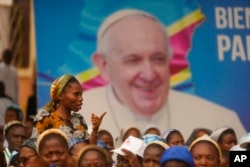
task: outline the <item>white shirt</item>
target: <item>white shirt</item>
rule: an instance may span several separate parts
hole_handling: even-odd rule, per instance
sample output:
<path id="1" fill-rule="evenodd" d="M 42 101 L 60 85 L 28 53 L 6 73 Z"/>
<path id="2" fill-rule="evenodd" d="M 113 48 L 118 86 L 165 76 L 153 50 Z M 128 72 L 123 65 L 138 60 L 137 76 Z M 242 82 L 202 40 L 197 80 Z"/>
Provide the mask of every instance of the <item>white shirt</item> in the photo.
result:
<path id="1" fill-rule="evenodd" d="M 18 77 L 17 72 L 15 68 L 16 67 L 6 65 L 4 62 L 0 62 L 0 79 L 5 85 L 5 94 L 11 97 L 13 101 L 17 104 L 18 104 Z"/>
<path id="2" fill-rule="evenodd" d="M 10 161 L 12 157 L 18 153 L 16 150 L 15 152 L 15 150 L 10 153 L 9 149 L 7 148 L 5 148 L 3 152 L 4 152 L 5 157 L 7 164 L 8 167 L 10 162 Z"/>
<path id="3" fill-rule="evenodd" d="M 162 132 L 170 128 L 174 128 L 180 130 L 183 135 L 186 141 L 192 132 L 194 128 L 202 127 L 207 128 L 214 130 L 222 126 L 228 125 L 234 129 L 236 133 L 238 138 L 245 134 L 246 132 L 237 115 L 234 111 L 228 109 L 193 95 L 188 94 L 172 90 L 169 91 L 168 102 L 165 103 L 161 110 L 156 113 L 156 114 L 149 118 L 144 118 L 136 116 L 128 107 L 120 103 L 116 98 L 110 86 L 101 87 L 88 90 L 83 93 L 84 102 L 82 108 L 79 112 L 85 117 L 87 124 L 91 124 L 91 114 L 94 113 L 99 116 L 106 111 L 107 113 L 104 117 L 100 128 L 110 131 L 114 138 L 118 137 L 122 128 L 125 128 L 133 125 L 139 128 L 143 131 L 145 127 L 150 124 L 155 124 Z"/>
<path id="4" fill-rule="evenodd" d="M 8 106 L 9 107 L 13 102 L 11 100 L 5 97 L 0 97 L 0 125 L 4 125 L 5 123 L 5 112 Z"/>

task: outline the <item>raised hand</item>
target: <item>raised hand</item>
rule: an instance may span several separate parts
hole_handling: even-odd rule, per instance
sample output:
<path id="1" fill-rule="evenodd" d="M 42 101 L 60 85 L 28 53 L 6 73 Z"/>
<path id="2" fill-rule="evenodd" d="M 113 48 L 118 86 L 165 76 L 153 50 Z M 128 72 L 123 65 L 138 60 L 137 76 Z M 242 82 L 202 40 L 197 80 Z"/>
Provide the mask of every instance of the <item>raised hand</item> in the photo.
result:
<path id="1" fill-rule="evenodd" d="M 122 150 L 125 155 L 125 156 L 127 159 L 131 167 L 140 167 L 141 165 L 141 163 L 137 157 L 137 155 L 126 149 L 122 148 L 121 150 Z"/>
<path id="2" fill-rule="evenodd" d="M 105 111 L 101 116 L 98 117 L 98 116 L 92 113 L 91 117 L 92 129 L 94 131 L 98 131 L 100 125 L 101 125 L 103 117 L 107 114 L 106 113 Z"/>

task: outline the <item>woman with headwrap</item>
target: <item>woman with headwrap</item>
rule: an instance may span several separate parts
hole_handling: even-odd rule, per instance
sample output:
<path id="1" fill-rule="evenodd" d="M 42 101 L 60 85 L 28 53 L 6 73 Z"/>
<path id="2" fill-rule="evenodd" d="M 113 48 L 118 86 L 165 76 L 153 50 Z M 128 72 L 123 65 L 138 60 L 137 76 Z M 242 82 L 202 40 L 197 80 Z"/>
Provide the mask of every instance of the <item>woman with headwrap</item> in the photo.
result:
<path id="1" fill-rule="evenodd" d="M 90 137 L 89 137 L 87 124 L 83 116 L 77 113 L 81 108 L 83 99 L 82 94 L 83 90 L 79 82 L 74 76 L 70 75 L 63 75 L 52 83 L 50 91 L 51 100 L 43 107 L 42 111 L 37 114 L 34 120 L 34 125 L 32 133 L 32 137 L 37 137 L 44 131 L 48 129 L 55 128 L 59 129 L 66 133 L 69 138 L 73 137 L 76 138 L 76 137 L 81 138 L 93 144 L 96 144 L 96 139 L 99 127 L 106 112 L 99 117 L 94 114 L 93 113 L 91 118 L 92 126 L 92 132 Z"/>
<path id="2" fill-rule="evenodd" d="M 110 167 L 112 166 L 112 162 L 110 154 L 104 149 L 98 146 L 94 145 L 89 145 L 84 147 L 79 151 L 78 158 L 77 167 L 95 166 L 106 167 Z"/>
<path id="3" fill-rule="evenodd" d="M 36 149 L 36 145 L 37 139 L 35 138 L 30 138 L 26 140 L 25 140 L 22 145 L 19 153 L 19 157 L 18 166 L 21 167 L 41 167 L 39 156 Z"/>

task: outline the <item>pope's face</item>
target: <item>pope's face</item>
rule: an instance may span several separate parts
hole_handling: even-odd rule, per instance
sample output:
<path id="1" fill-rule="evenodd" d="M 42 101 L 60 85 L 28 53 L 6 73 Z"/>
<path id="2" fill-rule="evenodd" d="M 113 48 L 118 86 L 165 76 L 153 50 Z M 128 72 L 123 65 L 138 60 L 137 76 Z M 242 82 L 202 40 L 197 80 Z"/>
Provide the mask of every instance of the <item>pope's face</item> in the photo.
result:
<path id="1" fill-rule="evenodd" d="M 112 33 L 113 35 L 111 38 L 109 46 L 110 51 L 106 58 L 106 70 L 107 78 L 112 85 L 114 91 L 120 102 L 130 107 L 135 112 L 140 115 L 151 115 L 158 111 L 163 105 L 166 100 L 169 86 L 169 57 L 167 44 L 168 44 L 163 28 L 153 20 L 142 16 L 136 17 L 129 17 L 118 22 L 109 30 L 105 33 Z"/>

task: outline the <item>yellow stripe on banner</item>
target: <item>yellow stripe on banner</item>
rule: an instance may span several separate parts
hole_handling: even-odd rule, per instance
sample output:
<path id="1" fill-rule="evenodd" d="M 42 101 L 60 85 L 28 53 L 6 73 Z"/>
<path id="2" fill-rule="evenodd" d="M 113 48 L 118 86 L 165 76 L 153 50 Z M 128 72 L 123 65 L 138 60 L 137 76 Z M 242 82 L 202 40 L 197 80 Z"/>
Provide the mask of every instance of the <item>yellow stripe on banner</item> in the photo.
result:
<path id="1" fill-rule="evenodd" d="M 188 15 L 187 15 L 178 21 L 171 25 L 167 27 L 167 31 L 169 35 L 170 36 L 171 36 L 181 31 L 187 27 L 204 18 L 204 16 L 201 11 L 201 9 L 197 9 L 197 10 L 193 12 Z"/>
<path id="2" fill-rule="evenodd" d="M 94 68 L 91 68 L 80 73 L 75 76 L 79 79 L 79 80 L 81 83 L 84 82 L 86 82 L 96 77 L 100 74 L 98 69 L 96 67 L 92 67 Z"/>
<path id="3" fill-rule="evenodd" d="M 187 68 L 183 70 L 172 76 L 171 75 L 170 82 L 170 86 L 173 87 L 191 78 L 191 73 L 189 69 L 190 68 Z"/>

